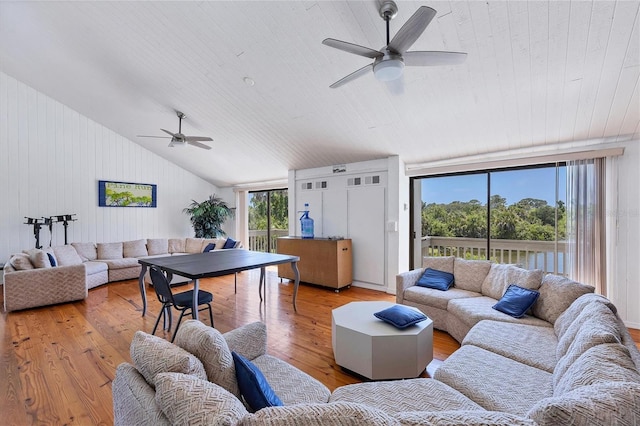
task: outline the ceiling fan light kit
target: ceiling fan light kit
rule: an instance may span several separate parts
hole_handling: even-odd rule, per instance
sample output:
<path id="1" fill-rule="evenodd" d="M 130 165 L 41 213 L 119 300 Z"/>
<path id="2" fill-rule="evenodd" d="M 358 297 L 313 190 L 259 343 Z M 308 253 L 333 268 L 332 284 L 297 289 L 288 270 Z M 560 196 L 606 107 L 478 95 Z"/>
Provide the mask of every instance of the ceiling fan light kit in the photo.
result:
<path id="1" fill-rule="evenodd" d="M 388 0 L 382 3 L 378 12 L 386 24 L 386 37 L 387 45 L 377 50 L 347 42 L 330 38 L 323 40 L 323 44 L 346 52 L 373 59 L 373 63 L 359 69 L 329 86 L 335 88 L 339 87 L 368 73 L 371 68 L 377 80 L 385 82 L 390 82 L 398 79 L 402 76 L 405 66 L 427 66 L 450 65 L 462 63 L 466 58 L 466 53 L 458 52 L 434 51 L 407 51 L 425 30 L 436 14 L 435 10 L 426 6 L 421 6 L 405 23 L 390 41 L 390 20 L 396 16 L 398 8 L 394 1 Z"/>
<path id="2" fill-rule="evenodd" d="M 400 57 L 383 60 L 374 64 L 373 69 L 375 77 L 380 81 L 386 82 L 387 81 L 391 81 L 397 79 L 402 76 L 404 68 L 404 62 Z"/>

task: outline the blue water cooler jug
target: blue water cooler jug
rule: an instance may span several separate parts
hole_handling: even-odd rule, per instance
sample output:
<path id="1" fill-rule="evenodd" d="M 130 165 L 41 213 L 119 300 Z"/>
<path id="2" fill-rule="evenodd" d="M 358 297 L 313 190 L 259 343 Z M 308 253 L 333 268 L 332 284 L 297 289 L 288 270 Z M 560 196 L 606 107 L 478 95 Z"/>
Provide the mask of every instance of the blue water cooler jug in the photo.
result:
<path id="1" fill-rule="evenodd" d="M 303 239 L 314 239 L 314 220 L 309 217 L 309 204 L 305 202 L 303 214 L 300 218 L 301 228 L 301 234 Z"/>

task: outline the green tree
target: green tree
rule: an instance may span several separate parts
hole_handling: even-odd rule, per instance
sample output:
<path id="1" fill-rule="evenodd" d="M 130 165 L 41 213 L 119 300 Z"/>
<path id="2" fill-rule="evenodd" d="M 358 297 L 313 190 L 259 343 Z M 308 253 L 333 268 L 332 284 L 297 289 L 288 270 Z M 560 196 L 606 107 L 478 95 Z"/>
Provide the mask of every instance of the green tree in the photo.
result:
<path id="1" fill-rule="evenodd" d="M 213 194 L 206 200 L 199 202 L 193 200 L 189 207 L 183 209 L 183 213 L 189 214 L 196 238 L 216 238 L 227 234 L 220 228 L 226 219 L 233 216 L 233 212 L 223 200 Z"/>

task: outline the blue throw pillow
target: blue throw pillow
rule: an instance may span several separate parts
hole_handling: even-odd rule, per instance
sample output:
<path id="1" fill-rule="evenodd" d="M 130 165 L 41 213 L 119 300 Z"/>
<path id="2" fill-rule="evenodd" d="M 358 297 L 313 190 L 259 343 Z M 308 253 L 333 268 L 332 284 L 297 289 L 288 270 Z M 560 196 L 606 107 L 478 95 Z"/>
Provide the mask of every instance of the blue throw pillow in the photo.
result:
<path id="1" fill-rule="evenodd" d="M 56 267 L 57 266 L 57 262 L 55 256 L 53 254 L 49 253 L 47 253 L 47 255 L 49 259 L 50 263 L 52 267 Z"/>
<path id="2" fill-rule="evenodd" d="M 210 243 L 204 248 L 203 253 L 209 252 L 215 249 L 215 244 L 214 243 Z"/>
<path id="3" fill-rule="evenodd" d="M 397 304 L 378 312 L 374 313 L 375 317 L 384 321 L 400 329 L 405 328 L 429 318 L 423 314 L 407 306 L 397 305 Z"/>
<path id="4" fill-rule="evenodd" d="M 265 407 L 278 406 L 284 405 L 275 393 L 258 367 L 246 358 L 232 351 L 236 373 L 236 377 L 241 394 L 252 410 L 257 411 Z"/>
<path id="5" fill-rule="evenodd" d="M 236 241 L 231 238 L 227 238 L 223 247 L 223 249 L 230 249 L 235 248 L 236 242 Z"/>
<path id="6" fill-rule="evenodd" d="M 450 273 L 444 271 L 436 270 L 431 268 L 427 268 L 424 272 L 422 276 L 416 283 L 418 286 L 436 289 L 444 291 L 448 290 L 452 286 L 454 282 L 454 275 Z"/>
<path id="7" fill-rule="evenodd" d="M 524 316 L 527 311 L 531 308 L 538 298 L 540 293 L 537 291 L 523 288 L 514 284 L 511 284 L 506 291 L 498 303 L 493 306 L 494 309 L 516 318 L 520 318 Z"/>

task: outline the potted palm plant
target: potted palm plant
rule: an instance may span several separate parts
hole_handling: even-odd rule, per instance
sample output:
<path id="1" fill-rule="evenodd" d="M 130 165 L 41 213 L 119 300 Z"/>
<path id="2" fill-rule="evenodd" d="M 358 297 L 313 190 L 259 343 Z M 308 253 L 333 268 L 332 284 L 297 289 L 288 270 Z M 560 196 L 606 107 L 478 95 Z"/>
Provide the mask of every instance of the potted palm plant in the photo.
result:
<path id="1" fill-rule="evenodd" d="M 221 228 L 226 219 L 233 216 L 233 212 L 226 203 L 220 198 L 216 197 L 216 194 L 212 194 L 207 200 L 200 202 L 193 200 L 188 207 L 183 209 L 183 212 L 190 215 L 190 220 L 194 229 L 196 238 L 216 238 L 227 235 Z"/>

